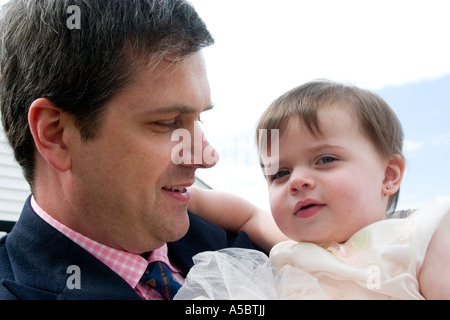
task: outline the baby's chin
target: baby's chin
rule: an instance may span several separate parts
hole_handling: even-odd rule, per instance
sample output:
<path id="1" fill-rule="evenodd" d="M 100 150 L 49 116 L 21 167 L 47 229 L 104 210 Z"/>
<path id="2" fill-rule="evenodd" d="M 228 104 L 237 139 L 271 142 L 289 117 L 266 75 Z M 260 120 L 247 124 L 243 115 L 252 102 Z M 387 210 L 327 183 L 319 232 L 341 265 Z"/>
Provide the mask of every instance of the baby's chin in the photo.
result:
<path id="1" fill-rule="evenodd" d="M 318 237 L 317 235 L 310 237 L 302 237 L 290 238 L 293 240 L 297 242 L 306 242 L 315 244 L 322 247 L 326 248 L 335 244 L 342 244 L 348 241 L 350 237 L 350 236 L 345 235 L 341 236 L 334 235 L 336 236 L 322 237 Z"/>

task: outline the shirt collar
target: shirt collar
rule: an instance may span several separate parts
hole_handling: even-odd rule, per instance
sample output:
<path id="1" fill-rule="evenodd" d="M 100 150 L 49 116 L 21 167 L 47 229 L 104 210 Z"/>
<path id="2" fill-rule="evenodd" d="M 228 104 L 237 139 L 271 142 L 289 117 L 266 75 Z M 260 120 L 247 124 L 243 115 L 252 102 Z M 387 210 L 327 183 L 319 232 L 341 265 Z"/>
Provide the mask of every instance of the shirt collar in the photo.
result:
<path id="1" fill-rule="evenodd" d="M 128 283 L 131 287 L 135 288 L 140 279 L 147 267 L 148 263 L 155 261 L 162 261 L 167 265 L 172 272 L 181 272 L 173 266 L 172 266 L 168 258 L 168 251 L 167 244 L 151 252 L 147 260 L 140 255 L 117 249 L 97 242 L 69 228 L 51 216 L 40 207 L 32 196 L 31 201 L 31 205 L 33 209 L 43 220 L 80 246 L 98 259 L 114 271 Z"/>

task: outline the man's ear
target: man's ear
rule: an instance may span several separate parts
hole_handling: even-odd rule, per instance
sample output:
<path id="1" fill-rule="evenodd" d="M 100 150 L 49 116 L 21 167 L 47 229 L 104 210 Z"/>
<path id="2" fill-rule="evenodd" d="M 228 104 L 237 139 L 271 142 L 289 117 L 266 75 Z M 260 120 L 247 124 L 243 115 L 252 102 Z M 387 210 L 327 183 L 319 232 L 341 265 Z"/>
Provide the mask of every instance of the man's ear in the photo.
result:
<path id="1" fill-rule="evenodd" d="M 44 159 L 59 171 L 64 172 L 71 168 L 71 162 L 67 145 L 65 131 L 69 124 L 70 118 L 50 100 L 46 98 L 37 98 L 31 105 L 28 114 L 28 120 L 30 129 L 37 149 Z"/>
<path id="2" fill-rule="evenodd" d="M 402 181 L 405 168 L 405 160 L 403 156 L 399 154 L 394 154 L 391 158 L 388 163 L 385 172 L 385 178 L 383 182 L 384 189 L 383 192 L 386 195 L 392 195 L 396 193 L 399 189 Z"/>

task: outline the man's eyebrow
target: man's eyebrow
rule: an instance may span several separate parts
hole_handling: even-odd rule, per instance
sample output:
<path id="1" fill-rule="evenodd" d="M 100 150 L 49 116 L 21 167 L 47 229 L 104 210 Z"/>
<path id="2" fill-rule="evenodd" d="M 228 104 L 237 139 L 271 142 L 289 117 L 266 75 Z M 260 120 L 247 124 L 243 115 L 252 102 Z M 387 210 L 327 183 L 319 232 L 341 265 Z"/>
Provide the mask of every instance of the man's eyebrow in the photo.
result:
<path id="1" fill-rule="evenodd" d="M 198 112 L 198 109 L 191 107 L 183 105 L 172 105 L 170 106 L 162 107 L 151 110 L 147 113 L 154 114 L 166 114 L 175 113 L 186 114 L 190 114 Z M 200 111 L 202 112 L 206 111 L 211 110 L 214 108 L 214 104 L 212 103 Z"/>
<path id="2" fill-rule="evenodd" d="M 211 102 L 208 106 L 203 109 L 202 112 L 208 111 L 214 109 L 215 106 L 213 102 Z"/>

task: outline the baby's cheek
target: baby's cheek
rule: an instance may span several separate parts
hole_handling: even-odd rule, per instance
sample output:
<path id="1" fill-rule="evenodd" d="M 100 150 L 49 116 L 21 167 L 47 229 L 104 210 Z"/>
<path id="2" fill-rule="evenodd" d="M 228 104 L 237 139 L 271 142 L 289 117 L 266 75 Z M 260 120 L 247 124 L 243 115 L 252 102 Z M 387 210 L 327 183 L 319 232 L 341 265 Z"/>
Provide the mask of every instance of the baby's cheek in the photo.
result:
<path id="1" fill-rule="evenodd" d="M 270 201 L 271 212 L 274 219 L 276 223 L 280 229 L 285 228 L 286 222 L 288 218 L 288 211 L 285 205 L 283 205 L 283 202 L 276 199 L 271 198 Z"/>

